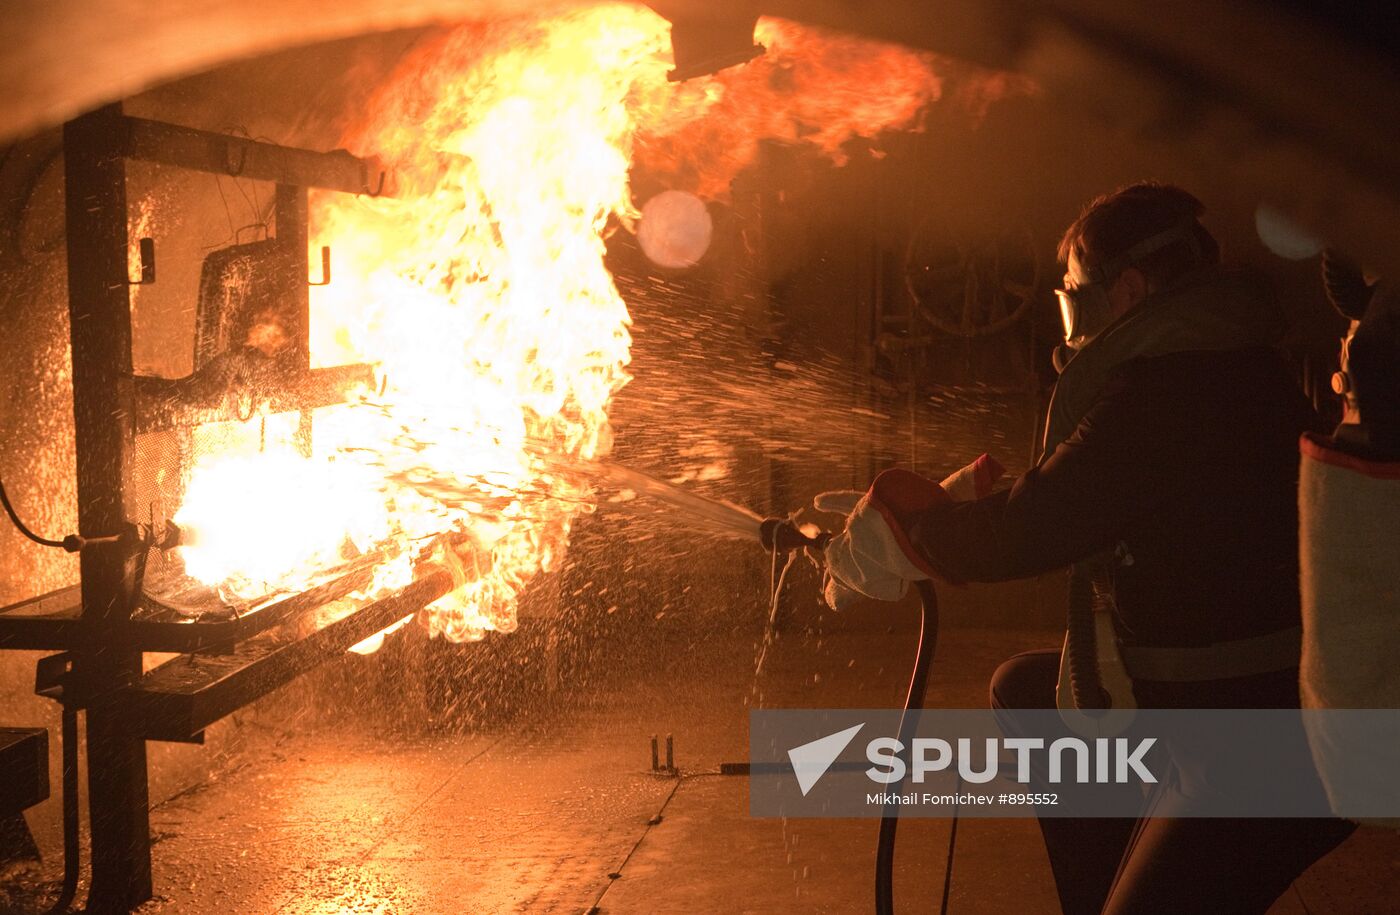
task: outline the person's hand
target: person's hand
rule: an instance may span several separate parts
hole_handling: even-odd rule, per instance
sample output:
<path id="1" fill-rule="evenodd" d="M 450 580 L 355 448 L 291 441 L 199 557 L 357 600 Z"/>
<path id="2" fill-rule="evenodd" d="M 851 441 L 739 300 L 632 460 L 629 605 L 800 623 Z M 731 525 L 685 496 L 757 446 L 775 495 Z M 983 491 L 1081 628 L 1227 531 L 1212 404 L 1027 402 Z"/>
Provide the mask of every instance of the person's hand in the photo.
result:
<path id="1" fill-rule="evenodd" d="M 865 493 L 854 490 L 837 490 L 820 493 L 814 497 L 813 506 L 819 512 L 840 515 L 844 519 L 851 514 Z M 823 576 L 824 582 L 830 580 L 826 574 L 825 547 L 809 546 L 804 549 L 805 556 Z M 845 600 L 843 606 L 850 602 Z M 829 599 L 827 604 L 832 605 Z"/>
<path id="2" fill-rule="evenodd" d="M 928 578 L 931 572 L 918 561 L 888 503 L 890 493 L 896 490 L 921 502 L 934 499 L 929 505 L 948 499 L 935 482 L 906 471 L 896 470 L 883 473 L 867 493 L 844 492 L 824 493 L 814 502 L 818 510 L 847 514 L 844 530 L 830 541 L 824 552 L 826 571 L 823 596 L 830 607 L 841 611 L 862 597 L 885 601 L 897 601 L 907 592 L 910 581 Z"/>
<path id="3" fill-rule="evenodd" d="M 906 470 L 890 470 L 878 476 L 867 493 L 837 492 L 819 494 L 814 504 L 817 510 L 848 514 L 843 532 L 833 538 L 825 550 L 826 576 L 823 596 L 830 607 L 840 611 L 861 597 L 885 601 L 897 601 L 908 591 L 909 582 L 935 577 L 935 572 L 912 545 L 906 528 L 922 513 L 940 504 L 982 497 L 1002 473 L 1000 465 L 986 454 L 939 484 Z"/>

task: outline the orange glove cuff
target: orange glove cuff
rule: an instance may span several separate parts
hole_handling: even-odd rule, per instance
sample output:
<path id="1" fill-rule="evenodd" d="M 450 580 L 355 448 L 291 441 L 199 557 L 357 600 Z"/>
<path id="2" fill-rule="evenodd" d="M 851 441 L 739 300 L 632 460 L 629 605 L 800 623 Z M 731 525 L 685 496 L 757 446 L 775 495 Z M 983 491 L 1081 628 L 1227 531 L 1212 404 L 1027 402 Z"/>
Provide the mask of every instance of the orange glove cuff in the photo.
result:
<path id="1" fill-rule="evenodd" d="M 985 452 L 966 467 L 949 476 L 941 484 L 908 470 L 897 468 L 885 471 L 877 476 L 867 493 L 869 502 L 884 518 L 901 550 L 913 565 L 930 577 L 948 580 L 936 573 L 911 542 L 907 531 L 920 514 L 936 506 L 981 498 L 989 494 L 994 484 L 1005 473 L 1002 465 Z"/>

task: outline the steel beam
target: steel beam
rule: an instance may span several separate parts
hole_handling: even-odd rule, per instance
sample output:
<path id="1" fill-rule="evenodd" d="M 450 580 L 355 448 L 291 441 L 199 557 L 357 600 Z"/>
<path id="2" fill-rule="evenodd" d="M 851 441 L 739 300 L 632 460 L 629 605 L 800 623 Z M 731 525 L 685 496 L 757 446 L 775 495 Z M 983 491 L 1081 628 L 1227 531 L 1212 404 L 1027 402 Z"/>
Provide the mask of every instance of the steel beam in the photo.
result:
<path id="1" fill-rule="evenodd" d="M 127 269 L 128 234 L 124 161 L 120 141 L 124 119 L 119 105 L 110 105 L 68 123 L 64 127 L 67 264 L 75 433 L 79 533 L 87 538 L 119 534 L 127 528 L 130 461 L 133 453 L 131 327 Z M 75 674 L 90 702 L 87 718 L 88 773 L 93 874 L 88 912 L 126 912 L 150 898 L 152 891 L 145 743 L 132 735 L 107 700 L 141 675 L 141 654 L 97 641 L 75 657 Z M 136 586 L 136 552 L 121 543 L 82 550 L 80 566 L 83 619 L 95 635 L 122 625 L 133 610 Z"/>
<path id="2" fill-rule="evenodd" d="M 324 188 L 348 193 L 377 195 L 384 191 L 384 174 L 377 166 L 344 150 L 325 152 L 299 149 L 139 118 L 123 117 L 113 124 L 127 158 L 149 161 L 186 169 L 295 186 Z"/>
<path id="3" fill-rule="evenodd" d="M 278 281 L 282 286 L 277 295 L 277 301 L 284 303 L 286 330 L 296 349 L 290 354 L 292 363 L 299 372 L 308 372 L 310 365 L 310 288 L 307 273 L 308 235 L 308 194 L 306 188 L 287 184 L 278 184 L 275 192 L 276 248 L 283 268 L 278 272 Z M 312 448 L 312 411 L 305 408 L 300 412 L 295 444 L 304 456 L 310 456 Z"/>
<path id="4" fill-rule="evenodd" d="M 287 337 L 294 341 L 296 366 L 302 370 L 309 370 L 310 290 L 308 279 L 308 195 L 305 187 L 278 184 L 275 191 L 275 241 L 281 268 L 277 273 L 280 287 L 274 295 L 285 310 L 283 316 Z"/>
<path id="5" fill-rule="evenodd" d="M 68 588 L 0 610 L 0 649 L 75 651 L 100 645 L 109 648 L 121 647 L 140 652 L 228 652 L 236 642 L 252 637 L 271 627 L 296 618 L 328 602 L 368 586 L 372 582 L 374 558 L 351 565 L 343 574 L 309 589 L 282 598 L 230 619 L 194 620 L 147 598 L 143 606 L 129 621 L 95 636 L 82 618 L 76 587 Z"/>
<path id="6" fill-rule="evenodd" d="M 246 381 L 218 377 L 214 372 L 197 373 L 182 379 L 167 379 L 144 376 L 135 379 L 134 430 L 142 434 L 210 422 L 244 420 L 249 417 L 239 415 L 234 395 L 245 393 L 253 397 L 258 407 L 266 406 L 271 412 L 311 411 L 317 408 L 345 402 L 348 391 L 358 385 L 372 387 L 374 383 L 373 369 L 366 365 L 330 366 L 288 375 L 284 368 L 267 361 L 248 372 Z"/>
<path id="7" fill-rule="evenodd" d="M 273 630 L 241 643 L 224 655 L 185 655 L 162 664 L 122 693 L 121 702 L 133 732 L 154 740 L 186 741 L 222 718 L 269 693 L 324 662 L 343 655 L 351 647 L 447 594 L 453 587 L 451 575 L 443 570 L 425 576 L 400 590 L 323 625 L 309 634 L 299 636 Z"/>

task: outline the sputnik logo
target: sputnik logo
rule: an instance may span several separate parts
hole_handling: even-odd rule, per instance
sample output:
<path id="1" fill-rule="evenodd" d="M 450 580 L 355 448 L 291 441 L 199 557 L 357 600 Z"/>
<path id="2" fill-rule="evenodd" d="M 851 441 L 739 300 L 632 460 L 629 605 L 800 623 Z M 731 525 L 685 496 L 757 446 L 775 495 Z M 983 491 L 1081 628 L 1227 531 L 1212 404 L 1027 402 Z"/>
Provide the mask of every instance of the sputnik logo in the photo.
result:
<path id="1" fill-rule="evenodd" d="M 863 727 L 862 723 L 790 749 L 788 755 L 803 796 L 807 795 Z"/>

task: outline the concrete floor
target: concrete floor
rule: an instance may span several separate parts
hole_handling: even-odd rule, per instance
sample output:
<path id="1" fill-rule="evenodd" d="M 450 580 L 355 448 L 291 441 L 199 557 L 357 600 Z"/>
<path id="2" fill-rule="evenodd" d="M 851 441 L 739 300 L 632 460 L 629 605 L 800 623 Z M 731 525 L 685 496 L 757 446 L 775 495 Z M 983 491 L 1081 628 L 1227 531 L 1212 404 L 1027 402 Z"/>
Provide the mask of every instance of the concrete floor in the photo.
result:
<path id="1" fill-rule="evenodd" d="M 724 632 L 680 619 L 656 621 L 641 665 L 635 644 L 602 645 L 591 655 L 587 688 L 566 682 L 547 710 L 440 735 L 386 728 L 372 716 L 333 715 L 319 726 L 286 727 L 254 717 L 241 724 L 239 748 L 211 780 L 154 808 L 156 898 L 142 913 L 327 913 L 606 912 L 850 912 L 870 909 L 876 823 L 856 820 L 759 821 L 748 816 L 746 779 L 716 775 L 720 763 L 746 759 L 746 705 L 755 689 L 752 646 L 758 628 L 743 624 Z M 915 634 L 910 626 L 889 627 L 889 616 L 852 613 L 784 638 L 773 648 L 758 686 L 764 706 L 882 706 L 898 701 Z M 1056 912 L 1048 866 L 1033 820 L 963 822 L 950 900 L 955 913 Z M 1273 909 L 1274 914 L 1389 911 L 1400 897 L 1400 845 L 1392 834 L 1364 832 L 1322 863 Z M 954 707 L 979 707 L 995 664 L 1015 651 L 1054 643 L 1050 632 L 954 629 L 942 635 L 929 702 Z M 941 889 L 947 823 L 917 819 L 901 827 L 896 897 L 907 911 L 930 911 Z M 651 773 L 648 736 L 674 734 L 679 777 Z"/>
<path id="2" fill-rule="evenodd" d="M 852 911 L 869 906 L 875 824 L 862 821 L 787 822 L 750 819 L 745 779 L 715 775 L 720 763 L 747 758 L 746 701 L 754 687 L 747 641 L 737 653 L 718 641 L 697 647 L 680 628 L 661 632 L 655 676 L 621 674 L 594 685 L 587 698 L 549 716 L 469 735 L 415 739 L 354 732 L 316 733 L 311 739 L 269 740 L 264 752 L 239 754 L 245 765 L 217 781 L 160 806 L 153 814 L 161 900 L 148 911 L 293 913 L 517 911 L 692 912 Z M 771 652 L 761 686 L 766 704 L 882 705 L 896 699 L 912 629 L 878 639 L 850 629 L 782 641 Z M 988 888 L 965 888 L 979 911 L 1051 911 L 1048 877 L 1032 824 L 983 822 L 963 831 L 961 845 L 969 859 L 1007 852 Z M 943 651 L 959 668 L 946 670 L 940 695 L 960 704 L 980 703 L 985 677 L 1006 652 L 1045 642 L 1042 635 L 965 631 L 950 636 Z M 941 861 L 946 823 L 907 823 L 900 850 L 908 862 Z M 901 871 L 903 898 L 930 898 L 941 889 L 939 869 L 914 863 Z M 680 777 L 651 774 L 648 737 L 673 734 Z"/>

